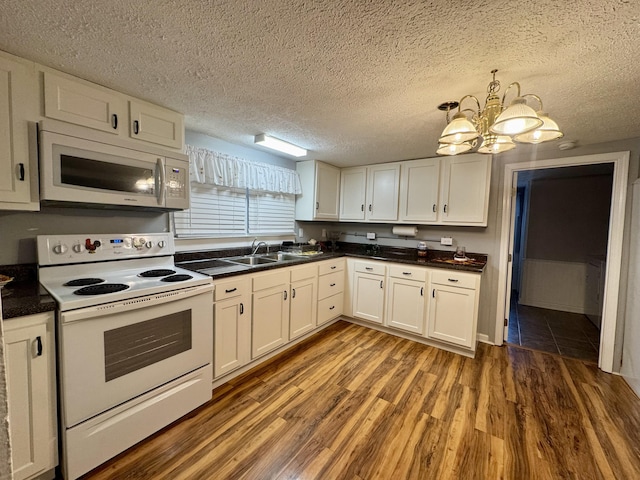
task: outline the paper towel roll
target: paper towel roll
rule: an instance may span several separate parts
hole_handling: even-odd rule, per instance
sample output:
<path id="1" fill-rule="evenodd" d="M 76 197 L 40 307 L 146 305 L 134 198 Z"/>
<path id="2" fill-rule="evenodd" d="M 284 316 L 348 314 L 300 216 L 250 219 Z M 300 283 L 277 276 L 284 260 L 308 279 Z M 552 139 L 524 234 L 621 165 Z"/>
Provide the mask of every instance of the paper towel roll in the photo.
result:
<path id="1" fill-rule="evenodd" d="M 416 236 L 418 231 L 418 227 L 416 226 L 393 226 L 392 228 L 392 232 L 394 235 L 405 236 L 410 236 L 414 237 Z"/>

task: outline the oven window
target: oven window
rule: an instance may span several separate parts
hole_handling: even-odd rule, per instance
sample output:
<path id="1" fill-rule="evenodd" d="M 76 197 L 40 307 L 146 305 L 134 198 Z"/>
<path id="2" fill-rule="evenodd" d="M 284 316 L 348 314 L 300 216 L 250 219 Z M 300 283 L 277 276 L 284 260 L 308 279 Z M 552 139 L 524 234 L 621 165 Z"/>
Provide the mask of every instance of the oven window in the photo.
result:
<path id="1" fill-rule="evenodd" d="M 192 332 L 191 309 L 104 332 L 105 366 L 105 381 L 110 381 L 191 349 L 192 343 Z"/>
<path id="2" fill-rule="evenodd" d="M 138 167 L 83 158 L 69 155 L 60 154 L 61 180 L 63 184 L 128 193 L 143 194 L 155 196 L 155 177 L 152 169 Z"/>

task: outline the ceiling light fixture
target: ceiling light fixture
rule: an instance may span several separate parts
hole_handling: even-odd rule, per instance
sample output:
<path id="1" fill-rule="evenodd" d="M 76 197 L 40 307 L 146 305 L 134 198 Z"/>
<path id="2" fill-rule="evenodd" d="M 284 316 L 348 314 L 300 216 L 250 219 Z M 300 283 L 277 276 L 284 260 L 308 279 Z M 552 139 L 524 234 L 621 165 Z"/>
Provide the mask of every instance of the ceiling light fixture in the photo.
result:
<path id="1" fill-rule="evenodd" d="M 307 156 L 307 150 L 298 146 L 265 134 L 261 134 L 254 137 L 254 143 L 272 149 L 298 157 Z"/>
<path id="2" fill-rule="evenodd" d="M 527 94 L 521 95 L 519 82 L 510 83 L 501 100 L 497 94 L 500 89 L 500 82 L 495 79 L 496 69 L 491 71 L 493 78 L 486 89 L 488 93 L 484 108 L 480 108 L 480 101 L 474 95 L 466 95 L 458 102 L 453 101 L 441 104 L 438 108 L 447 112 L 447 124 L 439 139 L 439 146 L 436 152 L 441 155 L 456 155 L 474 149 L 479 139 L 481 141 L 477 153 L 495 154 L 507 151 L 517 147 L 514 142 L 535 144 L 557 139 L 563 136 L 558 126 L 543 110 L 542 100 L 536 94 Z M 505 97 L 510 88 L 517 87 L 517 96 L 508 107 L 504 106 Z M 467 99 L 474 99 L 478 110 L 469 108 L 461 109 L 462 103 Z M 537 112 L 527 104 L 527 99 L 534 99 L 540 104 Z M 458 108 L 458 112 L 449 120 L 449 111 Z M 469 111 L 470 118 L 466 117 Z"/>

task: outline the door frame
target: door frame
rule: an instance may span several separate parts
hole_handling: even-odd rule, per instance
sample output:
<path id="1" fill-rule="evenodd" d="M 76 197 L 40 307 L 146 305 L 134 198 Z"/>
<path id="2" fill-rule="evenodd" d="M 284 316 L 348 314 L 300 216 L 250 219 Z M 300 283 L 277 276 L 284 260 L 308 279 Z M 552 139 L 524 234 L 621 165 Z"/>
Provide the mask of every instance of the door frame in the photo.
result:
<path id="1" fill-rule="evenodd" d="M 504 341 L 504 322 L 509 313 L 511 266 L 509 259 L 513 246 L 514 210 L 513 194 L 515 174 L 520 171 L 608 163 L 613 163 L 614 167 L 608 239 L 606 275 L 602 319 L 601 337 L 598 366 L 605 372 L 613 373 L 618 301 L 621 269 L 625 214 L 627 199 L 629 160 L 629 151 L 616 152 L 507 164 L 505 166 L 502 205 L 502 215 L 499 262 L 498 288 L 495 331 L 495 345 L 502 345 Z"/>

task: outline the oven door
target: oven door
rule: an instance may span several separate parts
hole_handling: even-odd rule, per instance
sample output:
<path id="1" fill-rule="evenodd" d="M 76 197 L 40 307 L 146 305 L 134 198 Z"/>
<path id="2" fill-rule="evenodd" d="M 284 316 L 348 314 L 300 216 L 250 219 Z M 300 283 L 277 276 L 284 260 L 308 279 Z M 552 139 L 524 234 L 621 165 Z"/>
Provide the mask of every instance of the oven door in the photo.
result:
<path id="1" fill-rule="evenodd" d="M 206 285 L 103 305 L 61 313 L 59 330 L 62 404 L 64 426 L 69 428 L 211 362 L 213 339 L 213 285 Z"/>

